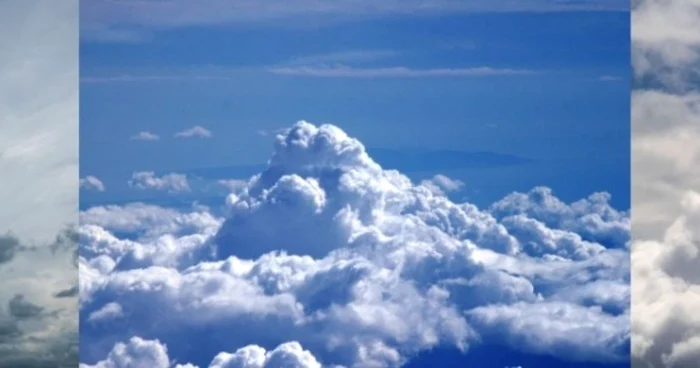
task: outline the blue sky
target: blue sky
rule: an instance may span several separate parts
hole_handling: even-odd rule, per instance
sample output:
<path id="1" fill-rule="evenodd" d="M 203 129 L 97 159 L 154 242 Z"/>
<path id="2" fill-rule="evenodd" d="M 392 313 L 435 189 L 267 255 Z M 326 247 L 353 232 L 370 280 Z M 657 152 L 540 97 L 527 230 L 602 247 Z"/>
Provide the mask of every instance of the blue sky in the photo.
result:
<path id="1" fill-rule="evenodd" d="M 547 182 L 571 200 L 596 190 L 612 190 L 617 205 L 628 206 L 629 79 L 628 14 L 620 12 L 577 12 L 546 14 L 471 14 L 421 18 L 411 17 L 345 22 L 314 28 L 302 28 L 201 26 L 171 29 L 154 34 L 149 41 L 127 43 L 82 42 L 81 51 L 81 144 L 83 173 L 102 177 L 117 189 L 123 176 L 133 170 L 179 171 L 204 167 L 265 163 L 271 151 L 271 137 L 258 134 L 289 126 L 298 120 L 337 124 L 371 148 L 478 151 L 508 154 L 539 160 L 529 168 L 509 168 L 512 178 L 501 179 L 502 173 L 463 172 L 455 175 L 484 191 L 488 185 L 477 177 L 493 175 L 508 183 L 489 194 L 489 202 L 514 189 L 527 189 L 555 166 Z M 386 77 L 320 77 L 274 74 L 271 70 L 286 68 L 320 68 L 326 65 L 343 65 L 360 71 L 404 67 L 410 72 Z M 531 71 L 536 74 L 477 76 L 405 76 L 412 71 L 458 70 L 483 67 Z M 171 139 L 172 134 L 198 124 L 214 132 L 212 139 L 187 142 Z M 158 142 L 129 141 L 129 137 L 141 131 L 150 131 L 162 137 Z M 570 181 L 559 182 L 557 178 L 576 177 L 577 188 L 569 188 Z"/>
<path id="2" fill-rule="evenodd" d="M 620 211 L 629 209 L 629 84 L 629 15 L 624 2 L 523 2 L 529 10 L 487 7 L 478 12 L 446 0 L 444 9 L 400 11 L 389 6 L 370 11 L 339 7 L 306 13 L 271 7 L 269 17 L 238 13 L 216 12 L 213 0 L 211 12 L 182 7 L 177 17 L 168 18 L 168 5 L 150 18 L 135 15 L 129 5 L 111 15 L 99 5 L 83 5 L 81 38 L 80 153 L 80 177 L 95 176 L 104 186 L 104 190 L 81 190 L 81 209 L 87 211 L 94 206 L 139 201 L 189 210 L 193 201 L 220 208 L 228 191 L 211 188 L 220 179 L 243 179 L 266 170 L 276 134 L 301 119 L 316 124 L 333 124 L 361 142 L 373 159 L 386 168 L 399 170 L 417 184 L 441 173 L 460 185 L 444 189 L 453 203 L 470 202 L 484 209 L 514 191 L 527 192 L 538 186 L 547 186 L 566 204 L 602 191 L 612 194 L 610 205 Z M 452 346 L 408 355 L 418 357 L 407 366 L 429 366 L 428 361 L 496 367 L 521 366 L 594 367 L 596 362 L 573 363 L 559 357 L 567 345 L 552 345 L 561 351 L 554 355 L 536 348 L 515 349 L 504 339 L 495 338 L 462 356 Z M 132 173 L 154 171 L 150 181 L 141 177 L 140 186 L 152 189 L 176 177 L 158 181 L 158 177 L 172 173 L 187 175 L 190 191 L 179 194 L 140 190 Z M 217 352 L 179 353 L 182 342 L 168 341 L 170 357 L 203 365 Z M 117 340 L 102 337 L 103 330 L 87 327 L 83 334 L 108 345 Z M 108 230 L 115 219 L 91 219 Z M 577 236 L 590 241 L 590 233 L 579 232 Z M 85 353 L 91 364 L 98 359 Z"/>

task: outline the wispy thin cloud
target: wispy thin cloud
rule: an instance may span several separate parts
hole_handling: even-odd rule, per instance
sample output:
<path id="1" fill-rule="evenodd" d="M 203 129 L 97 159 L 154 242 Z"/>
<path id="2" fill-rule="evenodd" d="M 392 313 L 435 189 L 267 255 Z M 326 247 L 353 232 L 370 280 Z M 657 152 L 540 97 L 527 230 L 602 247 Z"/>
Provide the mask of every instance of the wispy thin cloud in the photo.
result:
<path id="1" fill-rule="evenodd" d="M 608 11 L 627 12 L 630 6 L 630 0 L 570 0 L 566 1 L 538 0 L 435 0 L 431 1 L 411 0 L 339 0 L 324 2 L 312 0 L 273 0 L 269 1 L 247 0 L 210 0 L 128 1 L 93 0 L 80 2 L 81 20 L 81 37 L 87 40 L 109 42 L 133 42 L 140 39 L 147 39 L 152 31 L 182 27 L 208 25 L 249 26 L 262 24 L 267 27 L 295 27 L 311 24 L 315 26 L 359 19 L 374 19 L 398 15 L 424 17 L 463 13 L 486 12 L 496 13 L 513 12 Z M 138 36 L 137 32 L 143 32 L 146 36 Z"/>
<path id="2" fill-rule="evenodd" d="M 298 76 L 335 78 L 369 78 L 392 77 L 466 77 L 489 76 L 520 75 L 531 75 L 541 73 L 537 71 L 522 69 L 497 68 L 487 67 L 461 68 L 447 68 L 415 69 L 401 66 L 395 67 L 361 68 L 345 66 L 335 66 L 333 67 L 289 67 L 271 68 L 268 71 L 274 74 Z"/>
<path id="3" fill-rule="evenodd" d="M 373 61 L 381 59 L 380 55 L 388 56 L 390 52 L 377 51 L 376 54 L 370 55 L 347 53 L 334 53 L 304 57 L 288 61 L 284 64 L 261 66 L 243 69 L 220 67 L 194 68 L 186 70 L 172 70 L 158 74 L 103 76 L 86 76 L 81 78 L 81 83 L 88 84 L 181 82 L 229 81 L 234 80 L 242 73 L 268 73 L 285 76 L 298 76 L 336 78 L 373 78 L 390 77 L 394 78 L 427 77 L 452 77 L 519 76 L 541 74 L 546 71 L 511 68 L 501 68 L 485 66 L 473 67 L 431 68 L 420 69 L 406 66 L 373 66 L 361 65 L 365 62 Z M 323 60 L 339 60 L 343 58 L 347 61 L 354 58 L 355 62 L 351 65 L 340 63 L 312 63 Z"/>
<path id="4" fill-rule="evenodd" d="M 192 127 L 176 133 L 174 135 L 175 138 L 211 138 L 213 135 L 211 131 L 201 126 L 197 125 L 197 126 Z"/>
<path id="5" fill-rule="evenodd" d="M 130 137 L 131 140 L 150 141 L 156 141 L 160 139 L 160 136 L 154 133 L 152 133 L 147 131 L 143 131 Z"/>
<path id="6" fill-rule="evenodd" d="M 442 174 L 438 174 L 433 177 L 434 178 L 423 180 L 420 185 L 426 188 L 434 194 L 437 195 L 446 196 L 448 192 L 453 192 L 461 190 L 464 186 L 464 182 L 458 180 L 452 179 Z"/>
<path id="7" fill-rule="evenodd" d="M 102 181 L 98 178 L 94 176 L 87 176 L 80 179 L 79 182 L 80 187 L 87 190 L 91 190 L 95 191 L 104 192 L 106 188 Z"/>

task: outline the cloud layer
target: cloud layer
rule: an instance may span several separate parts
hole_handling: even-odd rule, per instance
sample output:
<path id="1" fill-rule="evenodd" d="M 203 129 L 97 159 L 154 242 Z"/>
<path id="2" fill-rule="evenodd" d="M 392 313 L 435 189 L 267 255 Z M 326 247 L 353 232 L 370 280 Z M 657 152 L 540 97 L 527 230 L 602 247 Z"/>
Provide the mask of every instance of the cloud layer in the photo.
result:
<path id="1" fill-rule="evenodd" d="M 322 66 L 282 67 L 269 69 L 269 72 L 276 74 L 316 77 L 333 78 L 379 78 L 383 77 L 387 78 L 408 77 L 465 77 L 523 75 L 529 75 L 538 74 L 538 71 L 519 69 L 511 69 L 484 67 L 466 68 L 438 69 L 415 69 L 403 67 L 361 68 L 342 66 Z"/>
<path id="2" fill-rule="evenodd" d="M 75 230 L 69 228 L 62 233 L 50 244 L 27 244 L 10 235 L 0 237 L 0 275 L 3 279 L 3 287 L 0 291 L 0 343 L 0 367 L 64 367 L 75 366 L 78 361 L 77 315 L 78 311 L 77 294 L 76 262 L 77 242 Z"/>
<path id="3" fill-rule="evenodd" d="M 93 207 L 81 214 L 80 275 L 81 361 L 101 367 L 125 367 L 126 362 L 141 359 L 153 368 L 186 361 L 204 367 L 278 367 L 288 363 L 298 366 L 398 367 L 415 355 L 438 346 L 448 346 L 465 351 L 478 344 L 503 344 L 515 350 L 584 362 L 626 362 L 629 358 L 629 213 L 611 208 L 608 194 L 597 193 L 571 204 L 559 201 L 547 187 L 511 194 L 484 211 L 468 203 L 454 203 L 444 193 L 459 184 L 441 176 L 417 185 L 397 171 L 383 169 L 368 156 L 363 145 L 335 126 L 300 123 L 276 136 L 274 153 L 266 169 L 243 184 L 232 185 L 222 217 L 202 207 L 184 212 L 145 204 Z"/>
<path id="4" fill-rule="evenodd" d="M 75 230 L 65 230 L 66 223 L 75 223 L 77 216 L 78 159 L 77 22 L 77 2 L 25 0 L 0 2 L 0 47 L 2 54 L 0 69 L 0 169 L 2 176 L 0 184 L 0 268 L 0 368 L 34 367 L 38 368 L 75 367 L 78 363 L 77 315 L 78 311 L 77 294 L 70 291 L 77 286 L 77 243 Z"/>
<path id="5" fill-rule="evenodd" d="M 374 18 L 400 15 L 421 16 L 437 16 L 447 14 L 479 12 L 533 12 L 570 11 L 628 11 L 630 0 L 551 1 L 547 0 L 503 0 L 495 2 L 488 0 L 435 0 L 428 2 L 413 0 L 387 0 L 380 2 L 364 0 L 339 0 L 329 3 L 304 0 L 259 2 L 250 0 L 240 0 L 233 3 L 226 0 L 203 0 L 195 5 L 186 0 L 156 1 L 123 1 L 96 0 L 81 3 L 81 19 L 84 29 L 81 35 L 91 40 L 114 42 L 138 42 L 150 39 L 150 34 L 142 31 L 202 25 L 249 25 L 264 22 L 280 27 L 311 23 L 316 25 L 360 18 Z"/>
<path id="6" fill-rule="evenodd" d="M 4 178 L 0 183 L 0 201 L 4 204 L 0 214 L 0 233 L 11 230 L 21 238 L 28 237 L 33 240 L 47 242 L 68 222 L 75 220 L 78 182 L 78 144 L 77 103 L 78 99 L 77 40 L 77 4 L 60 5 L 38 0 L 0 3 L 0 48 L 4 51 L 0 67 L 0 100 L 4 102 L 0 106 L 0 170 Z"/>
<path id="7" fill-rule="evenodd" d="M 698 361 L 700 325 L 696 312 L 700 298 L 700 262 L 698 258 L 698 189 L 700 185 L 700 152 L 697 144 L 700 140 L 700 92 L 698 82 L 700 54 L 700 29 L 695 26 L 700 19 L 700 2 L 693 0 L 668 1 L 664 0 L 642 0 L 635 5 L 632 15 L 633 64 L 638 86 L 632 95 L 633 161 L 633 197 L 635 242 L 632 248 L 633 299 L 632 309 L 633 347 L 633 366 L 641 368 L 695 367 Z"/>

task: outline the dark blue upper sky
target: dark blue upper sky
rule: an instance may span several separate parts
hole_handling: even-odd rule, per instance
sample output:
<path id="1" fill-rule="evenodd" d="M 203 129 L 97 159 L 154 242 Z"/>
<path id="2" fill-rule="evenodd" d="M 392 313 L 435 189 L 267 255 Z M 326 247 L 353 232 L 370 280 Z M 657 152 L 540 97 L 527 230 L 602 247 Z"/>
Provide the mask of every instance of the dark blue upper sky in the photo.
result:
<path id="1" fill-rule="evenodd" d="M 611 191 L 616 207 L 629 207 L 629 12 L 580 11 L 532 13 L 523 12 L 469 13 L 426 17 L 411 15 L 351 19 L 337 22 L 332 19 L 299 19 L 284 26 L 273 22 L 183 26 L 132 30 L 134 36 L 119 42 L 84 36 L 81 46 L 81 175 L 97 175 L 110 189 L 109 193 L 83 193 L 82 204 L 136 199 L 125 184 L 132 171 L 181 172 L 216 167 L 217 176 L 241 177 L 249 173 L 239 165 L 262 164 L 269 158 L 274 132 L 299 120 L 335 124 L 364 143 L 383 165 L 401 162 L 401 170 L 416 180 L 438 172 L 466 182 L 464 197 L 482 207 L 515 190 L 526 191 L 537 185 L 551 186 L 559 197 L 572 202 L 595 191 Z M 214 134 L 210 139 L 177 140 L 172 134 L 196 125 L 204 126 Z M 161 135 L 161 140 L 150 142 L 129 140 L 142 130 Z M 464 155 L 485 152 L 480 165 L 461 165 Z M 500 166 L 493 161 L 496 153 L 524 163 Z M 439 161 L 457 161 L 446 170 Z"/>

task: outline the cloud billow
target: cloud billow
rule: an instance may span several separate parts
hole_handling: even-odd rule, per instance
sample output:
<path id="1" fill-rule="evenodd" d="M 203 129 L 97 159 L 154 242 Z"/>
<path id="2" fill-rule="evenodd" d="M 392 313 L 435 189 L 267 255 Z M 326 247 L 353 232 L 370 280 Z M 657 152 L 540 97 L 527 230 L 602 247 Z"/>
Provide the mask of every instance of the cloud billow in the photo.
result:
<path id="1" fill-rule="evenodd" d="M 12 257 L 3 256 L 6 264 L 0 266 L 0 271 L 4 277 L 4 287 L 0 292 L 0 299 L 4 305 L 0 306 L 0 367 L 55 367 L 74 366 L 78 360 L 77 313 L 77 286 L 75 292 L 69 284 L 76 282 L 75 268 L 70 267 L 77 252 L 77 233 L 73 227 L 68 226 L 56 236 L 55 241 L 45 244 L 27 244 L 19 239 L 9 235 L 0 238 L 0 242 L 4 255 L 8 254 L 7 249 L 11 249 Z M 51 281 L 41 280 L 37 282 L 25 276 L 28 265 L 32 265 L 31 274 L 35 274 L 37 268 L 41 269 L 44 275 L 51 275 Z M 52 295 L 54 287 L 65 288 Z"/>
<path id="2" fill-rule="evenodd" d="M 20 243 L 18 239 L 14 236 L 10 234 L 5 234 L 7 235 L 0 236 L 0 265 L 1 265 L 10 261 L 14 258 L 18 248 L 20 247 Z"/>
<path id="3" fill-rule="evenodd" d="M 632 366 L 636 368 L 677 368 L 696 367 L 700 361 L 700 321 L 697 311 L 700 306 L 700 214 L 700 148 L 700 37 L 700 3 L 692 0 L 669 1 L 661 0 L 636 1 L 632 10 L 632 62 L 636 88 L 632 92 L 632 201 L 635 212 L 633 244 L 631 248 L 633 286 L 632 315 Z"/>
<path id="4" fill-rule="evenodd" d="M 508 196 L 484 211 L 469 203 L 454 203 L 432 181 L 416 184 L 396 170 L 385 170 L 370 157 L 362 144 L 335 126 L 301 122 L 276 136 L 275 151 L 266 169 L 234 188 L 226 200 L 226 215 L 223 219 L 201 207 L 185 212 L 146 205 L 105 206 L 86 209 L 81 216 L 80 273 L 81 350 L 83 367 L 128 366 L 118 362 L 144 361 L 154 367 L 169 367 L 176 362 L 192 362 L 204 367 L 319 367 L 325 365 L 398 367 L 420 353 L 442 345 L 465 351 L 481 344 L 503 344 L 513 350 L 587 363 L 628 362 L 629 334 L 629 213 L 611 208 L 608 194 L 598 193 L 569 205 L 557 199 L 552 191 L 544 187 Z M 445 189 L 456 186 L 444 176 L 438 180 Z M 119 238 L 127 229 L 137 236 Z"/>

